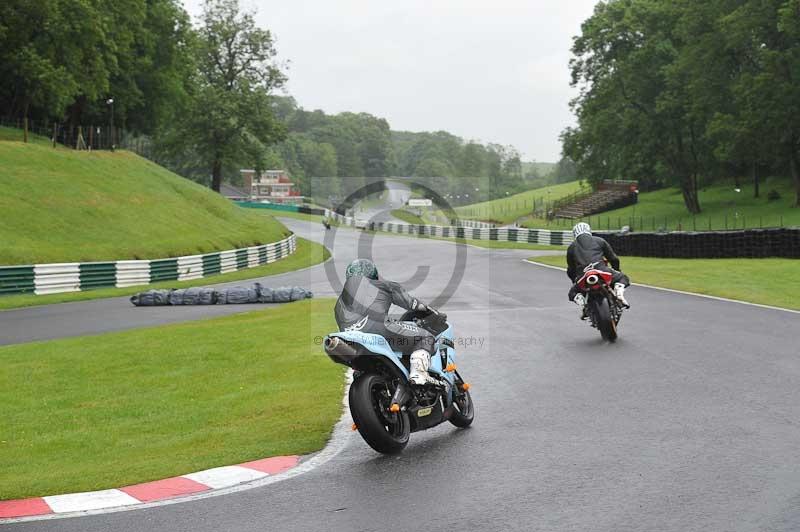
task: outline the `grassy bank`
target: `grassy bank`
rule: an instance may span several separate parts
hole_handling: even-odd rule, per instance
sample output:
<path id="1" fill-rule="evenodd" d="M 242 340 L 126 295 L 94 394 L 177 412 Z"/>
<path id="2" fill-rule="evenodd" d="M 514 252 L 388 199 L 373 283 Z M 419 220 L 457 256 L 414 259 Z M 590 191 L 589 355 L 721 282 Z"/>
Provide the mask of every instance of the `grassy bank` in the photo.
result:
<path id="1" fill-rule="evenodd" d="M 531 190 L 504 198 L 475 204 L 458 207 L 455 210 L 459 217 L 466 219 L 491 220 L 502 223 L 509 223 L 531 213 L 536 202 L 537 208 L 545 203 L 549 204 L 554 201 L 570 195 L 588 187 L 588 186 L 579 181 L 564 183 Z"/>
<path id="2" fill-rule="evenodd" d="M 391 211 L 391 215 L 396 218 L 410 224 L 419 225 L 424 225 L 426 222 L 422 218 L 415 214 L 410 212 L 403 209 L 396 209 Z"/>
<path id="3" fill-rule="evenodd" d="M 597 224 L 605 227 L 609 222 L 611 226 L 628 225 L 636 229 L 649 230 L 664 228 L 668 230 L 714 230 L 784 226 L 800 226 L 800 209 L 792 207 L 794 196 L 794 188 L 790 179 L 769 178 L 762 183 L 760 189 L 760 198 L 753 198 L 752 186 L 744 186 L 740 188 L 741 192 L 736 192 L 733 183 L 723 183 L 701 189 L 699 195 L 702 212 L 694 217 L 687 213 L 680 190 L 674 188 L 640 194 L 640 200 L 635 209 L 631 206 L 601 214 Z M 781 198 L 770 201 L 767 196 L 771 190 L 776 191 Z"/>
<path id="4" fill-rule="evenodd" d="M 321 225 L 322 221 L 325 217 L 321 215 L 307 214 L 306 213 L 292 212 L 275 211 L 270 213 L 267 215 L 277 218 L 289 218 L 312 222 Z M 332 218 L 326 218 L 332 226 L 338 226 L 339 222 Z"/>
<path id="5" fill-rule="evenodd" d="M 623 257 L 621 261 L 622 268 L 631 278 L 632 282 L 732 299 L 791 309 L 800 310 L 800 286 L 797 282 L 797 274 L 800 269 L 800 260 L 775 258 L 763 259 L 667 259 L 657 258 Z M 545 264 L 565 267 L 565 260 L 563 256 L 555 257 L 535 257 L 529 260 Z"/>
<path id="6" fill-rule="evenodd" d="M 4 129 L 0 134 L 0 208 L 3 222 L 0 226 L 0 265 L 162 258 L 238 248 L 280 240 L 289 232 L 274 219 L 237 207 L 223 197 L 130 152 L 80 152 L 64 148 L 54 148 L 35 136 L 29 144 L 1 139 L 14 136 Z"/>
<path id="7" fill-rule="evenodd" d="M 596 229 L 618 229 L 626 225 L 638 231 L 701 231 L 785 226 L 800 226 L 800 209 L 792 207 L 794 188 L 790 179 L 768 178 L 762 183 L 760 189 L 760 198 L 754 198 L 752 185 L 741 186 L 737 193 L 733 182 L 720 183 L 700 189 L 699 195 L 702 212 L 693 216 L 687 212 L 680 189 L 672 188 L 640 194 L 636 205 L 591 216 L 586 220 Z M 571 225 L 572 221 L 549 221 L 540 219 L 530 219 L 523 222 L 524 226 L 534 228 L 550 228 Z M 778 199 L 770 200 L 767 195 L 773 190 L 779 195 Z"/>
<path id="8" fill-rule="evenodd" d="M 29 306 L 71 302 L 129 295 L 154 288 L 186 288 L 194 286 L 203 286 L 280 274 L 312 266 L 325 261 L 330 255 L 329 251 L 322 245 L 298 237 L 296 253 L 276 262 L 254 268 L 188 281 L 165 281 L 149 285 L 124 288 L 110 288 L 68 293 L 44 295 L 24 294 L 0 296 L 0 310 L 5 310 Z"/>
<path id="9" fill-rule="evenodd" d="M 87 337 L 0 347 L 3 371 L 0 375 L 0 424 L 3 428 L 0 457 L 0 500 L 117 487 L 275 455 L 305 454 L 322 448 L 342 410 L 343 368 L 332 363 L 313 339 L 335 329 L 331 300 L 308 300 L 279 307 L 216 319 Z"/>

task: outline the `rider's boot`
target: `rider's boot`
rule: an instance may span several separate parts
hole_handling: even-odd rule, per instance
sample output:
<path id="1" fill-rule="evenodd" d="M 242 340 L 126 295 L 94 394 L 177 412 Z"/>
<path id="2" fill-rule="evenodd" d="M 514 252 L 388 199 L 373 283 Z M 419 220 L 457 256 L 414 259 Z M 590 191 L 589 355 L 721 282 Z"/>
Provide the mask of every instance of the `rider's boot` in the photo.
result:
<path id="1" fill-rule="evenodd" d="M 586 297 L 581 293 L 575 294 L 574 302 L 579 306 L 581 314 L 580 319 L 584 320 L 588 318 L 587 312 Z"/>
<path id="2" fill-rule="evenodd" d="M 430 359 L 431 355 L 425 350 L 420 349 L 413 352 L 410 357 L 410 380 L 415 385 L 423 385 L 431 380 L 428 371 L 430 364 Z"/>
<path id="3" fill-rule="evenodd" d="M 614 286 L 614 293 L 616 297 L 622 305 L 626 308 L 630 308 L 630 305 L 625 298 L 624 294 L 625 290 L 624 284 L 620 283 L 616 283 Z"/>

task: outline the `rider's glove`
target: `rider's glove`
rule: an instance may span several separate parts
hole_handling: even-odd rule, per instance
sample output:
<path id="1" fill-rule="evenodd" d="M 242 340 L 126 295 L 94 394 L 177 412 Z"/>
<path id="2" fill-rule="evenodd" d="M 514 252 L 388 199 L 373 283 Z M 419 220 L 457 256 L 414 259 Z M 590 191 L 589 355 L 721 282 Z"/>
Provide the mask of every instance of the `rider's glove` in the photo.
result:
<path id="1" fill-rule="evenodd" d="M 430 313 L 438 316 L 440 314 L 439 311 L 425 304 L 420 302 L 418 305 L 417 310 L 424 312 L 428 312 Z"/>

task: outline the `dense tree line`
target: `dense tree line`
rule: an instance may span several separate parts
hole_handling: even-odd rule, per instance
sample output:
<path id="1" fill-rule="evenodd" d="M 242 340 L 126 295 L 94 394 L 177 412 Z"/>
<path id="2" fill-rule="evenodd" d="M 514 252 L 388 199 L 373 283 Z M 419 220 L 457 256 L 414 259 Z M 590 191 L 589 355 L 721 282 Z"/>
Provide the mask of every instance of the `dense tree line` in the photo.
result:
<path id="1" fill-rule="evenodd" d="M 574 42 L 571 66 L 573 82 L 581 91 L 572 104 L 579 124 L 563 134 L 564 154 L 576 162 L 580 174 L 594 183 L 606 178 L 635 178 L 646 187 L 673 185 L 680 187 L 687 209 L 694 214 L 701 210 L 697 189 L 713 180 L 751 174 L 757 196 L 760 173 L 791 174 L 797 187 L 796 205 L 800 205 L 800 0 L 611 0 L 599 3 Z"/>
<path id="2" fill-rule="evenodd" d="M 108 123 L 111 99 L 117 124 L 133 135 L 147 136 L 158 149 L 158 159 L 174 169 L 210 176 L 211 187 L 218 191 L 225 166 L 260 165 L 268 146 L 285 137 L 285 128 L 273 115 L 271 92 L 286 80 L 275 60 L 276 53 L 270 33 L 255 26 L 252 14 L 241 10 L 238 0 L 206 0 L 199 27 L 193 27 L 179 0 L 6 0 L 0 12 L 0 116 L 87 126 Z"/>
<path id="3" fill-rule="evenodd" d="M 109 122 L 107 99 L 113 96 L 116 104 L 115 113 L 120 124 L 129 130 L 152 134 L 171 114 L 173 104 L 186 97 L 188 80 L 192 66 L 191 53 L 192 29 L 187 15 L 177 0 L 4 0 L 0 15 L 0 116 L 11 118 L 27 117 L 38 120 L 51 119 L 79 124 L 103 124 Z"/>
<path id="4" fill-rule="evenodd" d="M 378 178 L 394 176 L 419 178 L 441 195 L 461 196 L 464 202 L 490 198 L 523 190 L 530 187 L 523 177 L 520 155 L 514 148 L 495 144 L 485 145 L 466 141 L 447 132 L 421 133 L 392 131 L 387 120 L 365 113 L 344 113 L 329 115 L 320 110 L 308 111 L 302 108 L 290 97 L 275 98 L 274 112 L 286 125 L 288 132 L 286 140 L 270 149 L 268 159 L 273 167 L 287 168 L 304 193 L 319 198 L 345 195 L 354 188 Z"/>
<path id="5" fill-rule="evenodd" d="M 372 180 L 390 176 L 423 177 L 428 185 L 457 203 L 473 202 L 518 192 L 541 182 L 549 177 L 524 175 L 519 153 L 513 147 L 467 141 L 446 132 L 420 133 L 392 131 L 387 120 L 364 113 L 327 114 L 300 108 L 292 98 L 274 94 L 286 81 L 270 32 L 256 26 L 253 14 L 241 8 L 239 0 L 205 0 L 199 22 L 194 26 L 178 0 L 6 0 L 0 12 L 0 118 L 23 118 L 79 126 L 108 124 L 113 98 L 116 124 L 154 148 L 153 157 L 168 168 L 218 190 L 224 178 L 236 182 L 241 167 L 286 168 L 305 194 L 318 198 L 340 197 Z"/>

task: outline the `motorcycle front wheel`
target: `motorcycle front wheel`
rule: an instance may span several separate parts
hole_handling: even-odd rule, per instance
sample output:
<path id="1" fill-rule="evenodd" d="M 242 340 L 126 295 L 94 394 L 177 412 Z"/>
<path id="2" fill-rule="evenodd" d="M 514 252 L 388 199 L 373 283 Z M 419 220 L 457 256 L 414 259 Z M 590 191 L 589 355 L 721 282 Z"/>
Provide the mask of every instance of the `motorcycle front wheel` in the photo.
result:
<path id="1" fill-rule="evenodd" d="M 452 413 L 449 420 L 455 427 L 466 428 L 472 424 L 474 417 L 474 409 L 472 400 L 469 391 L 463 391 L 453 401 Z"/>
<path id="2" fill-rule="evenodd" d="M 399 454 L 408 443 L 410 434 L 410 423 L 407 412 L 403 411 L 395 413 L 388 412 L 394 390 L 389 380 L 382 376 L 374 374 L 362 374 L 352 383 L 349 393 L 349 403 L 351 414 L 358 431 L 369 446 L 378 452 L 385 454 Z"/>
<path id="3" fill-rule="evenodd" d="M 616 328 L 616 324 L 612 316 L 609 305 L 609 300 L 605 297 L 599 297 L 591 301 L 595 315 L 595 321 L 603 339 L 613 343 L 618 337 Z"/>

